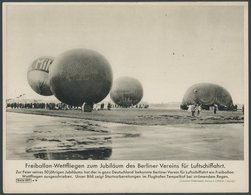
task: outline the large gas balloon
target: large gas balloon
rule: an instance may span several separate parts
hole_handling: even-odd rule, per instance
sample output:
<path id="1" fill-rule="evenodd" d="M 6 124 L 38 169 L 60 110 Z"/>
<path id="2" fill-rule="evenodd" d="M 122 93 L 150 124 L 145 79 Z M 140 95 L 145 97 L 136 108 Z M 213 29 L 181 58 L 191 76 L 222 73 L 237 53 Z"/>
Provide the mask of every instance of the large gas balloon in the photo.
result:
<path id="1" fill-rule="evenodd" d="M 92 105 L 99 102 L 105 98 L 109 92 L 111 88 L 113 76 L 111 67 L 108 61 L 102 55 L 97 52 L 91 50 L 85 49 L 72 49 L 74 50 L 67 51 L 58 56 L 54 61 L 50 69 L 49 75 L 49 79 L 51 90 L 55 97 L 61 101 L 67 104 L 75 106 L 81 106 L 85 103 Z"/>
<path id="2" fill-rule="evenodd" d="M 29 68 L 28 67 L 27 78 L 28 82 L 32 89 L 37 93 L 41 95 L 48 96 L 52 95 L 49 84 L 49 69 L 54 59 L 53 57 L 41 57 L 33 61 L 33 62 Z"/>
<path id="3" fill-rule="evenodd" d="M 185 109 L 189 108 L 186 106 L 193 104 L 193 105 L 198 104 L 202 105 L 202 108 L 207 109 L 211 106 L 212 106 L 216 104 L 218 106 L 219 110 L 230 110 L 234 108 L 232 98 L 230 94 L 226 89 L 221 86 L 215 84 L 207 83 L 200 83 L 192 86 L 187 90 L 183 98 L 181 106 L 181 109 Z"/>
<path id="4" fill-rule="evenodd" d="M 110 96 L 113 101 L 120 106 L 125 107 L 129 107 L 137 104 L 138 103 L 139 103 L 143 96 L 143 88 L 141 84 L 137 79 L 129 77 L 121 77 L 114 81 L 114 83 L 112 89 L 110 93 Z"/>

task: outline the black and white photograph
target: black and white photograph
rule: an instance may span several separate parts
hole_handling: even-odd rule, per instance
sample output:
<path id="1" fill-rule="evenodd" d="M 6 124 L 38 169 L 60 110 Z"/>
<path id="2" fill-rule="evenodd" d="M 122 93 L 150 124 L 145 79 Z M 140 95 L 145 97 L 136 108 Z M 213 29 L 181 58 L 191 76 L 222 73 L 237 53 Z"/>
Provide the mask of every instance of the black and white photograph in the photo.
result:
<path id="1" fill-rule="evenodd" d="M 247 67 L 246 34 L 247 22 L 245 18 L 248 4 L 208 3 L 132 3 L 85 3 L 7 3 L 4 7 L 3 33 L 4 37 L 4 72 L 5 78 L 4 95 L 4 107 L 6 127 L 4 136 L 5 150 L 3 158 L 7 160 L 52 161 L 84 160 L 88 161 L 99 160 L 107 163 L 114 160 L 175 161 L 201 161 L 245 161 L 246 115 L 248 111 L 247 98 Z"/>

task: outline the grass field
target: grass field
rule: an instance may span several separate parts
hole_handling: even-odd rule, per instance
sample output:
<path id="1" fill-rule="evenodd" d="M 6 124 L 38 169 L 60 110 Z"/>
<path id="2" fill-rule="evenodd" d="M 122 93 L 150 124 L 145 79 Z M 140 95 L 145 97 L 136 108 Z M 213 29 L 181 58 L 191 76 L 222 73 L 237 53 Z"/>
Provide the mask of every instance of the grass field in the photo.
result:
<path id="1" fill-rule="evenodd" d="M 79 110 L 56 110 L 34 109 L 7 109 L 7 112 L 14 112 L 18 113 L 31 114 L 51 116 L 63 117 L 83 119 L 99 121 L 121 123 L 127 124 L 144 125 L 164 125 L 187 124 L 219 124 L 240 123 L 244 123 L 244 117 L 242 111 L 219 111 L 215 114 L 211 111 L 203 110 L 200 116 L 196 116 L 192 117 L 190 112 L 185 111 L 181 110 L 153 109 L 128 109 L 123 109 L 104 110 L 94 111 L 90 113 Z"/>

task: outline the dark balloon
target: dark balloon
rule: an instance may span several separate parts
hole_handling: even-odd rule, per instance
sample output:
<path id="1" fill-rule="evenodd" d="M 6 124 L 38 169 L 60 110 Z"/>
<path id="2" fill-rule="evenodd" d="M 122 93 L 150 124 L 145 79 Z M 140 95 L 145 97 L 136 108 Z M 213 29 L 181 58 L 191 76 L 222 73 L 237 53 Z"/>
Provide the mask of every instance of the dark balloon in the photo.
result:
<path id="1" fill-rule="evenodd" d="M 193 105 L 198 104 L 202 105 L 202 108 L 207 109 L 215 104 L 217 105 L 219 110 L 230 110 L 234 108 L 232 98 L 229 92 L 224 88 L 218 85 L 209 83 L 200 83 L 192 86 L 187 90 L 183 98 L 181 106 L 181 109 L 187 109 L 187 106 L 193 104 Z"/>
<path id="2" fill-rule="evenodd" d="M 75 106 L 82 106 L 84 102 L 90 105 L 92 105 L 99 102 L 105 98 L 109 92 L 111 88 L 113 78 L 112 71 L 111 67 L 108 61 L 100 54 L 94 51 L 86 49 L 75 49 L 73 50 L 67 51 L 58 56 L 54 61 L 50 69 L 49 76 L 49 80 L 52 92 L 55 96 L 59 100 L 64 103 Z"/>
<path id="3" fill-rule="evenodd" d="M 125 107 L 129 107 L 138 103 L 139 103 L 143 96 L 143 88 L 140 82 L 136 79 L 129 77 L 122 77 L 115 80 L 112 89 L 110 93 L 110 96 L 113 101 L 120 106 Z"/>
<path id="4" fill-rule="evenodd" d="M 41 95 L 48 96 L 52 95 L 49 84 L 49 69 L 54 59 L 53 57 L 41 57 L 37 59 L 31 64 L 31 65 L 28 70 L 27 75 L 28 82 L 32 89 L 37 93 Z"/>

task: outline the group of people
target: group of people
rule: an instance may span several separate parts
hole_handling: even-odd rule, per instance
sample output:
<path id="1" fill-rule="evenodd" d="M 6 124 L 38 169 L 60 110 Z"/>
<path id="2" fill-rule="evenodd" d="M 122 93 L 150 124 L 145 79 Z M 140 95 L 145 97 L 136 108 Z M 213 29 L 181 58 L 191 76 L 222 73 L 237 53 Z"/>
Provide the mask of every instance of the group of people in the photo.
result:
<path id="1" fill-rule="evenodd" d="M 7 103 L 6 107 L 8 108 L 15 109 L 39 109 L 58 110 L 82 110 L 82 106 L 74 106 L 68 105 L 64 103 L 47 103 L 41 102 L 29 103 L 11 102 L 13 103 Z M 117 108 L 122 107 L 115 104 L 109 103 L 110 102 L 106 103 L 103 102 L 99 104 L 95 104 L 93 108 L 95 110 L 111 110 L 111 108 Z M 140 105 L 136 105 L 135 108 L 148 108 L 148 105 L 144 104 L 138 104 Z"/>
<path id="2" fill-rule="evenodd" d="M 196 116 L 195 115 L 196 112 L 198 117 L 201 113 L 202 109 L 201 105 L 197 104 L 195 105 L 188 105 L 188 112 L 191 112 L 192 116 Z"/>
<path id="3" fill-rule="evenodd" d="M 61 103 L 20 103 L 14 102 L 12 103 L 7 103 L 7 108 L 16 109 L 41 109 L 58 110 L 73 109 L 77 109 L 75 107 L 66 105 L 67 104 Z"/>
<path id="4" fill-rule="evenodd" d="M 196 112 L 198 117 L 200 115 L 202 110 L 202 106 L 200 104 L 196 104 L 194 105 L 188 105 L 188 112 L 191 112 L 191 115 L 194 116 L 195 116 L 195 114 Z M 215 115 L 218 109 L 218 105 L 216 104 L 213 105 L 213 111 Z"/>

